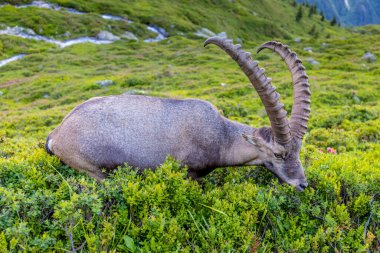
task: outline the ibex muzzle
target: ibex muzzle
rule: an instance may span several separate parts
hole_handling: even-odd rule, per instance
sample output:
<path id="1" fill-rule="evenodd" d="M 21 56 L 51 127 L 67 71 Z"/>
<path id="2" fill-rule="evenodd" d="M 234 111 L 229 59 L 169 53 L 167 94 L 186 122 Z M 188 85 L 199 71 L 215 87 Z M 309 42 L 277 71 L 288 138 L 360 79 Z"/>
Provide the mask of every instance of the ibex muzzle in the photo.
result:
<path id="1" fill-rule="evenodd" d="M 79 171 L 83 171 L 99 180 L 105 177 L 102 169 L 110 170 L 126 163 L 131 166 L 143 169 L 149 168 L 153 169 L 163 163 L 169 154 L 188 167 L 189 175 L 194 178 L 205 176 L 217 167 L 253 165 L 263 165 L 278 177 L 281 182 L 285 182 L 302 191 L 308 186 L 299 157 L 303 135 L 306 133 L 310 110 L 310 90 L 306 73 L 301 61 L 288 47 L 276 42 L 269 42 L 262 45 L 258 51 L 268 48 L 279 54 L 285 61 L 292 75 L 294 91 L 294 99 L 291 117 L 289 122 L 284 106 L 279 100 L 280 96 L 271 84 L 271 79 L 267 78 L 257 62 L 253 61 L 250 54 L 242 51 L 240 45 L 233 45 L 231 40 L 213 37 L 206 40 L 205 45 L 214 44 L 226 51 L 238 64 L 249 79 L 261 98 L 271 123 L 271 127 L 255 128 L 229 120 L 220 115 L 214 106 L 205 101 L 192 99 L 182 100 L 168 99 L 145 96 L 137 96 L 123 95 L 93 98 L 76 107 L 64 119 L 61 124 L 47 138 L 46 148 L 48 152 L 56 155 L 65 163 Z"/>

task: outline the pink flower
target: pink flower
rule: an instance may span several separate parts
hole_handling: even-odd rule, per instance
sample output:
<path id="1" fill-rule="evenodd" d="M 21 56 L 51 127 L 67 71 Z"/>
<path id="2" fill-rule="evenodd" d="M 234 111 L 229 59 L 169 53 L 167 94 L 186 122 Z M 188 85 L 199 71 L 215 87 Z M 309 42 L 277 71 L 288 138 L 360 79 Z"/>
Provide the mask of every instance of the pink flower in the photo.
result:
<path id="1" fill-rule="evenodd" d="M 337 152 L 334 148 L 330 147 L 328 147 L 327 150 L 327 152 L 333 154 L 337 154 Z"/>
<path id="2" fill-rule="evenodd" d="M 320 153 L 324 153 L 322 149 L 318 149 L 317 152 Z"/>

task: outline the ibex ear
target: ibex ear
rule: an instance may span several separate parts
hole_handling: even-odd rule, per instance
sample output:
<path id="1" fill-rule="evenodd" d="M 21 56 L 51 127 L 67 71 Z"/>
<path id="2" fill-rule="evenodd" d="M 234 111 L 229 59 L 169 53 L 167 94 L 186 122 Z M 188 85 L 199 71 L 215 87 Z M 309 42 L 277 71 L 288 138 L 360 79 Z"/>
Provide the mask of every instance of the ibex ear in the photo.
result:
<path id="1" fill-rule="evenodd" d="M 260 138 L 254 136 L 249 134 L 243 133 L 242 135 L 245 140 L 249 143 L 253 145 L 258 147 L 263 145 L 261 145 L 262 140 L 260 140 Z"/>
<path id="2" fill-rule="evenodd" d="M 272 149 L 271 144 L 266 142 L 265 140 L 258 136 L 251 135 L 249 134 L 243 133 L 242 136 L 247 142 L 253 145 L 259 149 L 260 151 L 264 152 L 269 149 L 270 150 Z"/>

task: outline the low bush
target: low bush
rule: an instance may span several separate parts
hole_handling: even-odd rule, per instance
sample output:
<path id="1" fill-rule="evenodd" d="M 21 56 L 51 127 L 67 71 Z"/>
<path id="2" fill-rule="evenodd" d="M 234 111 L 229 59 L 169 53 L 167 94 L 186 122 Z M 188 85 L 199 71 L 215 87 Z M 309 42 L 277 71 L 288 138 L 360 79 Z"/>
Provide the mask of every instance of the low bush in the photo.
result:
<path id="1" fill-rule="evenodd" d="M 132 252 L 223 252 L 227 251 L 246 252 L 250 251 L 305 252 L 328 252 L 332 249 L 339 251 L 351 250 L 357 252 L 376 250 L 380 235 L 379 227 L 380 219 L 380 171 L 379 164 L 373 164 L 373 159 L 380 155 L 378 147 L 368 152 L 359 153 L 356 157 L 345 155 L 320 154 L 312 150 L 306 154 L 312 162 L 306 171 L 310 186 L 304 193 L 299 193 L 289 186 L 282 186 L 263 168 L 240 168 L 218 169 L 199 182 L 187 178 L 186 168 L 182 168 L 171 158 L 154 172 L 150 170 L 137 171 L 127 167 L 120 168 L 100 183 L 63 165 L 55 157 L 51 157 L 38 147 L 24 161 L 0 158 L 0 232 L 0 239 L 3 249 L 11 251 L 71 251 L 75 250 L 111 252 L 121 251 Z"/>

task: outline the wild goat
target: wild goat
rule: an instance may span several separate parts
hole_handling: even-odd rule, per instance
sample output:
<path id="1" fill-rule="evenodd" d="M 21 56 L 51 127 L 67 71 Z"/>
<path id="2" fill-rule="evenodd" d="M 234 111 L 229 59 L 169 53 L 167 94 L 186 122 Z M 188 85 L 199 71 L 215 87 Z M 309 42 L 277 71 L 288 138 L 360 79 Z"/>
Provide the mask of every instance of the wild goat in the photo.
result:
<path id="1" fill-rule="evenodd" d="M 233 45 L 231 40 L 213 37 L 206 40 L 205 45 L 214 44 L 220 47 L 234 59 L 249 79 L 261 98 L 272 127 L 253 128 L 230 120 L 220 115 L 216 108 L 208 102 L 194 99 L 181 100 L 133 95 L 123 95 L 93 98 L 76 107 L 65 117 L 60 125 L 47 138 L 46 149 L 49 153 L 57 155 L 63 162 L 76 169 L 85 172 L 98 180 L 105 178 L 102 169 L 110 170 L 126 163 L 133 167 L 154 169 L 165 161 L 169 154 L 188 167 L 189 176 L 195 179 L 206 175 L 218 167 L 254 165 L 263 165 L 282 181 L 294 186 L 301 191 L 308 186 L 299 157 L 303 135 L 306 133 L 310 110 L 310 89 L 307 75 L 300 59 L 286 46 L 278 42 L 268 42 L 259 47 L 258 52 L 267 47 L 280 55 L 291 72 L 294 89 L 292 115 L 289 122 L 284 106 L 279 100 L 280 96 L 271 84 L 271 79 L 266 77 L 264 69 L 258 67 L 258 63 L 252 60 L 250 53 L 242 51 L 240 45 Z"/>

